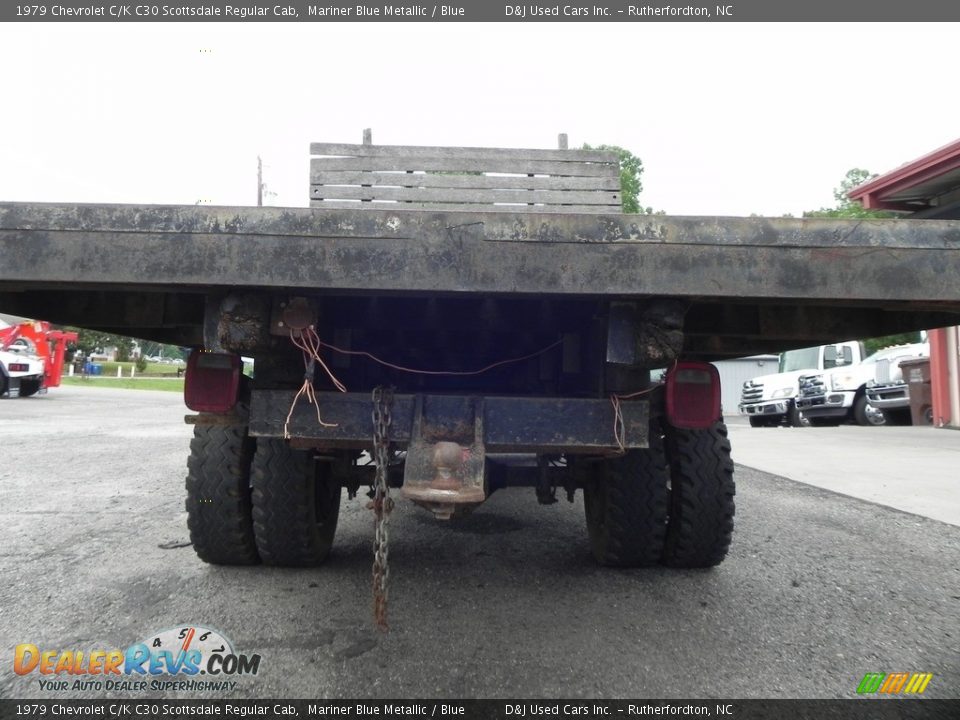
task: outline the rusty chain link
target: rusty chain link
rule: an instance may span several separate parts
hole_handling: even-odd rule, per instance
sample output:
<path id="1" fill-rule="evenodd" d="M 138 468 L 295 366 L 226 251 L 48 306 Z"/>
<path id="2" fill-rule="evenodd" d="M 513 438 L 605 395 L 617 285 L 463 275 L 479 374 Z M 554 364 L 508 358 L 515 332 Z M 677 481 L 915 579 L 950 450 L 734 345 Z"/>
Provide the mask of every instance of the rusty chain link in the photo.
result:
<path id="1" fill-rule="evenodd" d="M 392 421 L 391 412 L 393 400 L 393 389 L 379 386 L 373 390 L 372 399 L 373 406 L 372 417 L 374 429 L 373 440 L 373 457 L 375 464 L 374 498 L 372 503 L 375 519 L 375 528 L 373 574 L 374 616 L 377 626 L 382 630 L 387 630 L 387 603 L 389 570 L 388 563 L 389 537 L 388 524 L 389 516 L 393 506 L 393 501 L 389 496 L 388 468 L 390 457 L 389 434 Z"/>

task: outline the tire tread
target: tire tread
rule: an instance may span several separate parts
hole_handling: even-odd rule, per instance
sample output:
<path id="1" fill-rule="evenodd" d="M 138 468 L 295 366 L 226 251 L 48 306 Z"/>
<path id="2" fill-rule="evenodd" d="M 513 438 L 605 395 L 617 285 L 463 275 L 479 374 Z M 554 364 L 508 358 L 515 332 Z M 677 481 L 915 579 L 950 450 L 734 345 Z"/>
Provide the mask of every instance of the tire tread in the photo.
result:
<path id="1" fill-rule="evenodd" d="M 603 565 L 615 567 L 640 567 L 656 565 L 660 559 L 666 534 L 667 502 L 667 471 L 662 439 L 659 433 L 652 433 L 649 448 L 642 450 L 633 450 L 621 457 L 602 462 L 592 483 L 604 483 L 604 488 L 594 486 L 585 491 L 585 501 L 591 546 L 595 559 Z M 603 514 L 603 527 L 596 526 L 590 515 L 594 508 Z M 597 502 L 604 504 L 600 509 L 592 506 Z"/>
<path id="2" fill-rule="evenodd" d="M 665 565 L 681 568 L 703 568 L 716 566 L 722 562 L 728 553 L 734 528 L 735 496 L 734 470 L 726 426 L 721 421 L 709 428 L 693 430 L 667 427 L 667 452 L 671 469 L 671 487 L 670 514 L 662 560 Z"/>
<path id="3" fill-rule="evenodd" d="M 330 552 L 339 512 L 340 488 L 327 472 L 318 478 L 314 460 L 309 452 L 290 448 L 283 440 L 261 438 L 258 443 L 252 469 L 254 533 L 259 554 L 266 565 L 303 567 L 319 565 L 325 561 Z M 315 508 L 315 496 L 318 492 L 325 493 L 326 516 L 319 526 Z"/>
<path id="4" fill-rule="evenodd" d="M 185 505 L 188 516 L 187 522 L 192 544 L 198 557 L 206 563 L 229 565 L 253 565 L 259 562 L 252 526 L 249 472 L 255 442 L 247 436 L 246 426 L 209 426 L 197 425 L 191 442 L 186 483 L 187 496 Z"/>

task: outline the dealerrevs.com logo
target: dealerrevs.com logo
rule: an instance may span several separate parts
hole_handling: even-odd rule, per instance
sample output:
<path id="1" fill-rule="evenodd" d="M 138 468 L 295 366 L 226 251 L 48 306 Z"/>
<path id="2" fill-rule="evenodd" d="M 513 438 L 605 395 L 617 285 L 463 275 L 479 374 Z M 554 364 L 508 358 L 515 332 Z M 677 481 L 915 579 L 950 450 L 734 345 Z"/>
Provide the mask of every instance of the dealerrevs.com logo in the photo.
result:
<path id="1" fill-rule="evenodd" d="M 17 645 L 14 652 L 14 672 L 21 676 L 38 675 L 39 689 L 57 691 L 72 690 L 115 691 L 233 690 L 238 683 L 231 678 L 239 676 L 255 676 L 260 669 L 261 655 L 236 653 L 231 641 L 218 631 L 197 625 L 184 625 L 156 633 L 124 650 L 113 649 L 68 650 L 48 649 L 27 642 Z"/>

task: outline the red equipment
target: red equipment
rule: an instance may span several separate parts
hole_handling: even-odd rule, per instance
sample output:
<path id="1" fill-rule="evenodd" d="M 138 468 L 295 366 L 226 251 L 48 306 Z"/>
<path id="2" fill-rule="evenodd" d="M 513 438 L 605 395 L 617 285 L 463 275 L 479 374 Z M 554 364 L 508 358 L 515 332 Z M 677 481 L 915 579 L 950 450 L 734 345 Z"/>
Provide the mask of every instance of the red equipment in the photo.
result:
<path id="1" fill-rule="evenodd" d="M 61 380 L 67 343 L 78 340 L 78 333 L 51 329 L 47 321 L 27 321 L 0 330 L 0 349 L 6 349 L 19 339 L 23 339 L 32 345 L 31 349 L 34 354 L 42 359 L 44 364 L 44 387 L 59 387 Z"/>

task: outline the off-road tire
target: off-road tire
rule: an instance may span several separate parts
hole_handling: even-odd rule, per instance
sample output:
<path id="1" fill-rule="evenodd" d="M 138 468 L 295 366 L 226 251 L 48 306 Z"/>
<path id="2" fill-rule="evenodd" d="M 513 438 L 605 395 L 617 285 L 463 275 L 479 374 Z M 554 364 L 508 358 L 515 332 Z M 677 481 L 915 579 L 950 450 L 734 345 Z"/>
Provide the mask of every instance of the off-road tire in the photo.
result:
<path id="1" fill-rule="evenodd" d="M 881 410 L 871 407 L 869 408 L 879 415 L 872 416 L 868 409 L 870 404 L 868 398 L 864 395 L 859 395 L 854 403 L 853 410 L 853 418 L 856 423 L 862 426 L 882 426 L 888 423 L 885 413 Z M 871 419 L 871 417 L 882 418 L 882 420 L 876 421 Z"/>
<path id="2" fill-rule="evenodd" d="M 690 430 L 666 427 L 666 452 L 670 468 L 669 518 L 661 563 L 667 566 L 681 568 L 703 568 L 715 566 L 722 562 L 728 551 L 733 533 L 735 506 L 734 502 L 735 488 L 727 429 L 723 421 L 718 421 L 711 428 Z"/>
<path id="3" fill-rule="evenodd" d="M 584 488 L 584 501 L 589 540 L 594 558 L 602 565 L 617 567 L 638 567 L 656 565 L 662 553 L 666 531 L 668 475 L 662 437 L 658 429 L 651 432 L 650 448 L 630 450 L 622 456 L 596 463 L 593 468 L 593 476 Z"/>
<path id="4" fill-rule="evenodd" d="M 293 449 L 281 439 L 260 438 L 252 467 L 254 533 L 260 557 L 268 565 L 301 567 L 319 565 L 327 559 L 332 546 L 338 518 L 341 495 L 340 481 L 335 476 L 329 463 L 318 463 L 312 452 Z"/>
<path id="5" fill-rule="evenodd" d="M 186 507 L 191 541 L 199 558 L 207 563 L 227 565 L 253 565 L 259 562 L 252 526 L 250 478 L 250 467 L 255 447 L 255 439 L 248 437 L 246 425 L 212 426 L 196 425 L 190 445 L 186 483 L 187 496 Z"/>

